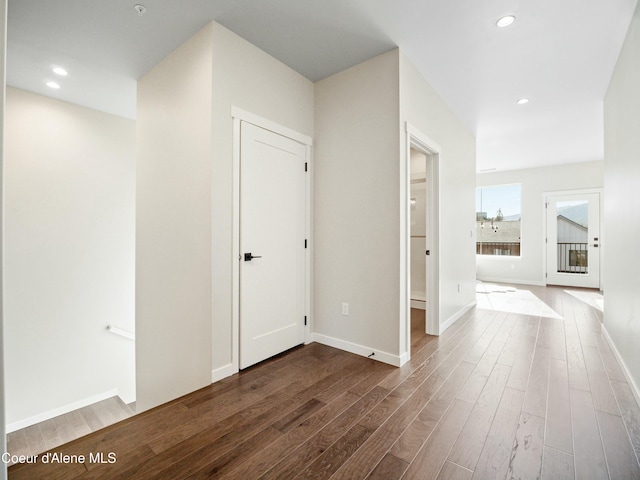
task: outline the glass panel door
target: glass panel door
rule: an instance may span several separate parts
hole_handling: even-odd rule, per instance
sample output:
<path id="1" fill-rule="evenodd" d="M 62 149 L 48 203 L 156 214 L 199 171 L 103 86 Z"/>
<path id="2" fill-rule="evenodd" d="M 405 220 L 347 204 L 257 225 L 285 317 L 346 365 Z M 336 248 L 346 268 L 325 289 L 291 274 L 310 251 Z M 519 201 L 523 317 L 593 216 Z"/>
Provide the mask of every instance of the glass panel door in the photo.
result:
<path id="1" fill-rule="evenodd" d="M 600 284 L 599 277 L 600 244 L 599 225 L 599 193 L 577 194 L 548 195 L 546 200 L 547 230 L 546 242 L 547 252 L 547 283 L 561 285 L 598 288 Z"/>
<path id="2" fill-rule="evenodd" d="M 586 200 L 579 200 L 574 202 L 570 201 L 559 201 L 555 203 L 556 210 L 557 232 L 557 262 L 556 269 L 557 273 L 565 273 L 588 274 L 588 224 L 589 202 Z"/>

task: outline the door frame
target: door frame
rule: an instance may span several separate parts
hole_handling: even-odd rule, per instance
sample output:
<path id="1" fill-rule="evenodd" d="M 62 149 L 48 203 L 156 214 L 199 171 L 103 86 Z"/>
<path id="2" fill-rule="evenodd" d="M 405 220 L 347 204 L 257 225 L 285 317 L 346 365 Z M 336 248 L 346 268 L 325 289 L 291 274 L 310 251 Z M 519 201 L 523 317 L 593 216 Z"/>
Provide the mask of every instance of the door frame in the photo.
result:
<path id="1" fill-rule="evenodd" d="M 312 138 L 289 128 L 236 107 L 232 105 L 231 112 L 233 124 L 232 181 L 232 317 L 231 342 L 232 366 L 233 373 L 237 373 L 239 369 L 240 329 L 240 263 L 241 259 L 240 248 L 240 162 L 241 158 L 240 143 L 241 122 L 245 122 L 288 138 L 305 146 L 305 161 L 308 167 L 308 173 L 306 177 L 306 210 L 305 235 L 308 240 L 305 255 L 305 313 L 307 320 L 305 328 L 305 344 L 312 342 L 313 322 L 313 299 L 312 292 L 313 266 L 311 253 L 313 248 L 312 224 L 312 205 L 313 165 L 311 157 Z"/>
<path id="2" fill-rule="evenodd" d="M 400 281 L 400 347 L 401 365 L 411 358 L 411 300 L 410 277 L 410 188 L 411 182 L 410 153 L 412 148 L 426 155 L 426 198 L 427 204 L 426 213 L 427 217 L 426 228 L 426 249 L 430 250 L 430 254 L 426 259 L 427 264 L 426 315 L 427 320 L 425 329 L 427 334 L 438 335 L 440 331 L 439 312 L 439 299 L 440 293 L 439 276 L 439 160 L 442 150 L 438 144 L 406 121 L 405 127 L 406 133 L 405 153 L 401 162 L 400 206 L 401 210 Z"/>
<path id="3" fill-rule="evenodd" d="M 553 196 L 591 194 L 599 193 L 599 247 L 598 251 L 599 263 L 599 290 L 603 291 L 602 261 L 604 256 L 603 253 L 605 247 L 603 246 L 604 232 L 603 212 L 604 208 L 604 189 L 599 187 L 597 188 L 592 188 L 569 190 L 543 192 L 542 197 L 543 226 L 542 241 L 544 246 L 542 259 L 544 276 L 543 281 L 544 286 L 548 286 L 548 249 L 549 247 L 547 231 L 547 205 L 549 196 Z"/>

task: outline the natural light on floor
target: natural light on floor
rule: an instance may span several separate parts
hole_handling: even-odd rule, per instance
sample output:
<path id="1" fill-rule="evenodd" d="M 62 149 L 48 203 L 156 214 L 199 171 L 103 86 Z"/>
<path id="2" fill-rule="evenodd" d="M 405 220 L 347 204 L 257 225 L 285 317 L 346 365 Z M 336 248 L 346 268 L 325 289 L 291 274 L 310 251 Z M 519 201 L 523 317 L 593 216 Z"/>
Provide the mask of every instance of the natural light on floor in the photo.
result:
<path id="1" fill-rule="evenodd" d="M 550 318 L 562 319 L 563 317 L 556 312 L 536 296 L 529 290 L 512 287 L 502 286 L 490 283 L 477 282 L 476 286 L 477 308 L 508 312 L 534 316 L 540 316 Z"/>
<path id="2" fill-rule="evenodd" d="M 564 290 L 564 292 L 593 307 L 599 309 L 597 310 L 603 311 L 603 307 L 604 301 L 603 295 L 598 291 L 584 290 Z"/>

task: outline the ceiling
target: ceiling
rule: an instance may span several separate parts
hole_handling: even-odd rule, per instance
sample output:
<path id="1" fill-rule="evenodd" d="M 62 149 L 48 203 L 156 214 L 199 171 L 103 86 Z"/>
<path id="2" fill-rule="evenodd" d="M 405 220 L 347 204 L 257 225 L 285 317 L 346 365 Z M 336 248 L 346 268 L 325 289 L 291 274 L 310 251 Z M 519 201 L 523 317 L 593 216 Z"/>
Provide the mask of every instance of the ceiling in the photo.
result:
<path id="1" fill-rule="evenodd" d="M 603 159 L 603 99 L 637 0 L 540 0 L 529 2 L 518 0 L 168 0 L 8 0 L 7 81 L 9 85 L 135 119 L 136 80 L 211 20 L 215 20 L 272 55 L 314 82 L 398 46 L 477 138 L 477 171 L 509 169 Z M 496 27 L 497 18 L 509 14 L 516 15 L 516 22 L 505 28 Z M 55 64 L 67 68 L 69 76 L 58 79 L 50 70 Z M 54 91 L 44 84 L 54 79 L 63 87 Z M 148 10 L 140 17 L 133 7 L 138 2 Z M 515 104 L 522 97 L 531 100 L 525 105 Z"/>

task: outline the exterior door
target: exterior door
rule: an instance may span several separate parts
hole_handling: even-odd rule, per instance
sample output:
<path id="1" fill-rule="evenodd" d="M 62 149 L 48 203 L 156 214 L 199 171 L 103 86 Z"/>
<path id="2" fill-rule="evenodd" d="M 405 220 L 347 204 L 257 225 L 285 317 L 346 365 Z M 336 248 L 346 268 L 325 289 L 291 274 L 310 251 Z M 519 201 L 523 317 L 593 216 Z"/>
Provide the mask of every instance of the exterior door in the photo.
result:
<path id="1" fill-rule="evenodd" d="M 547 284 L 581 287 L 600 288 L 600 252 L 601 248 L 600 233 L 600 193 L 573 193 L 571 194 L 549 194 L 546 198 L 546 212 L 547 234 L 546 240 L 547 254 Z"/>
<path id="2" fill-rule="evenodd" d="M 306 147 L 299 142 L 242 121 L 241 129 L 240 178 L 240 369 L 245 368 L 304 342 L 305 304 L 305 265 L 306 185 L 305 172 Z"/>

